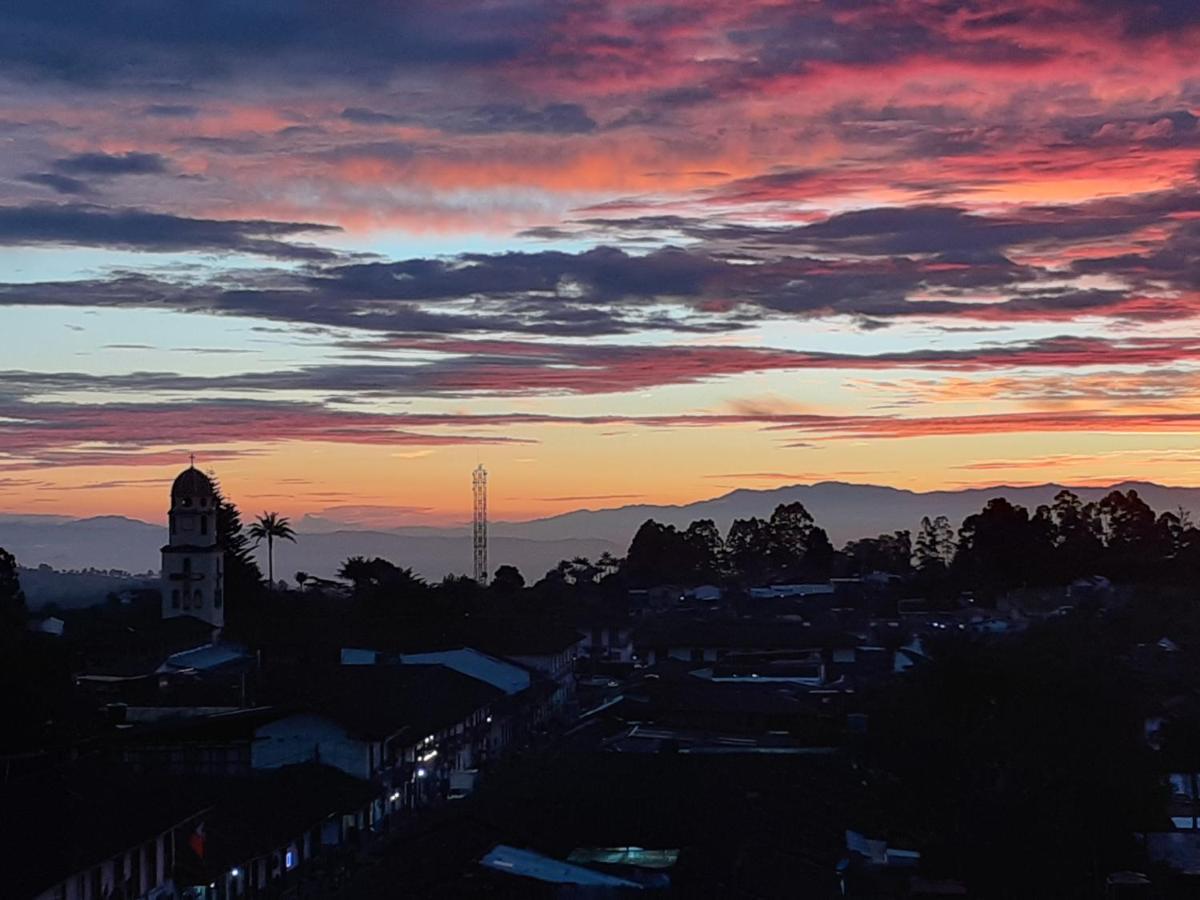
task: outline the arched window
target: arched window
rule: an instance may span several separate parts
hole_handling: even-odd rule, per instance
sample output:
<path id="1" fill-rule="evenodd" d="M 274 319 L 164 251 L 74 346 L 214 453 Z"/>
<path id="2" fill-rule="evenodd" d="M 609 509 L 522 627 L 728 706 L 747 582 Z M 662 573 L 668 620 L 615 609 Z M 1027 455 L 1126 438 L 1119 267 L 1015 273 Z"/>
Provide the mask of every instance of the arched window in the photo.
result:
<path id="1" fill-rule="evenodd" d="M 190 557 L 184 557 L 183 562 L 183 574 L 186 576 L 190 576 L 192 571 L 192 561 Z"/>
<path id="2" fill-rule="evenodd" d="M 173 589 L 171 593 L 172 608 L 179 609 L 181 601 L 179 589 Z"/>
<path id="3" fill-rule="evenodd" d="M 202 515 L 200 518 L 200 533 L 203 535 L 207 535 L 208 531 L 208 519 L 207 515 Z"/>
<path id="4" fill-rule="evenodd" d="M 193 608 L 197 609 L 202 608 L 203 604 L 202 593 L 199 589 L 193 592 Z"/>

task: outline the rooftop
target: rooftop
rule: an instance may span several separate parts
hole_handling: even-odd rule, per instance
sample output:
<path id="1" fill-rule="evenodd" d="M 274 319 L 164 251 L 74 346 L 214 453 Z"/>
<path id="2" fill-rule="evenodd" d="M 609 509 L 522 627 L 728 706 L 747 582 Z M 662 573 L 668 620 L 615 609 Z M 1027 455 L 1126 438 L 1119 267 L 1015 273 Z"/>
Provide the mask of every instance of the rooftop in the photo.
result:
<path id="1" fill-rule="evenodd" d="M 296 707 L 308 708 L 337 722 L 352 733 L 371 738 L 387 738 L 404 730 L 423 737 L 461 721 L 475 711 L 504 697 L 502 690 L 441 665 L 373 666 L 338 666 L 293 675 L 267 686 L 274 700 Z"/>
<path id="2" fill-rule="evenodd" d="M 197 469 L 193 465 L 181 472 L 174 481 L 171 490 L 172 499 L 179 497 L 214 497 L 216 492 L 211 479 L 201 471 Z"/>

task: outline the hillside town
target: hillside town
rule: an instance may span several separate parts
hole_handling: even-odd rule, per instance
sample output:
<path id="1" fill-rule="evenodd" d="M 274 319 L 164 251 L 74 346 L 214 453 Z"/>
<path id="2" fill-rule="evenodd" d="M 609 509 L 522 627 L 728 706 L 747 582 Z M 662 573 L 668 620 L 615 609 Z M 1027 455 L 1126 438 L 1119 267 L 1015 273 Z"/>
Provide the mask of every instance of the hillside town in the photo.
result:
<path id="1" fill-rule="evenodd" d="M 93 607 L 51 614 L 25 607 L 12 556 L 0 558 L 7 710 L 0 815 L 6 825 L 4 895 L 37 900 L 438 897 L 1175 897 L 1194 896 L 1200 871 L 1200 696 L 1196 691 L 1200 628 L 1193 587 L 1200 570 L 1200 533 L 1183 514 L 1155 514 L 1131 491 L 1085 505 L 1068 492 L 1031 513 L 998 497 L 956 529 L 943 518 L 924 519 L 914 541 L 906 531 L 852 542 L 838 551 L 799 503 L 733 525 L 725 536 L 704 520 L 682 530 L 646 521 L 622 558 L 566 560 L 532 586 L 511 566 L 431 585 L 387 559 L 347 558 L 339 578 L 264 578 L 250 554 L 253 536 L 290 540 L 287 520 L 269 516 L 247 527 L 212 477 L 191 466 L 171 486 L 160 587 L 126 592 Z"/>

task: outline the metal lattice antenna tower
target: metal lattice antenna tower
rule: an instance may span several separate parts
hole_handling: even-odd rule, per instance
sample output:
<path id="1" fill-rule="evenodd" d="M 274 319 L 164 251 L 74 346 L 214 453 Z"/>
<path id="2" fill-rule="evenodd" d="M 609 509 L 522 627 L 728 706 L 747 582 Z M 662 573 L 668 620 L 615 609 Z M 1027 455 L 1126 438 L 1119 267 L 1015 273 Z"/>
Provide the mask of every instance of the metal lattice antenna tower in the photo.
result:
<path id="1" fill-rule="evenodd" d="M 483 465 L 479 464 L 473 473 L 473 530 L 474 576 L 475 582 L 485 586 L 488 581 L 487 494 L 487 472 Z"/>

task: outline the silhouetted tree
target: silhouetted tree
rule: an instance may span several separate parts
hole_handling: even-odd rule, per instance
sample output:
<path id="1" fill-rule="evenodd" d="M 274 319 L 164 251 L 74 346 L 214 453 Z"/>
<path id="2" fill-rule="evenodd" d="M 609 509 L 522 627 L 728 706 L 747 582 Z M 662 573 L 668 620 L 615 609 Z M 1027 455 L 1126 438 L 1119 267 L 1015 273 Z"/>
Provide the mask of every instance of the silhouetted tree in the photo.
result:
<path id="1" fill-rule="evenodd" d="M 12 554 L 0 548 L 0 699 L 5 728 L 0 729 L 0 751 L 44 750 L 47 742 L 64 730 L 74 702 L 72 659 L 63 640 L 27 631 L 28 611 L 20 583 L 17 562 Z M 47 615 L 61 612 L 48 606 L 43 610 Z"/>
<path id="2" fill-rule="evenodd" d="M 20 584 L 16 558 L 4 549 L 0 547 L 0 630 L 18 630 L 24 627 L 28 614 L 25 597 Z"/>
<path id="3" fill-rule="evenodd" d="M 490 587 L 494 592 L 502 594 L 515 594 L 524 588 L 526 583 L 522 573 L 513 565 L 501 565 L 496 570 Z"/>
<path id="4" fill-rule="evenodd" d="M 642 586 L 662 583 L 695 584 L 720 579 L 724 567 L 725 547 L 718 530 L 712 520 L 697 520 L 682 532 L 671 526 L 648 520 L 638 530 L 621 565 L 621 573 L 629 584 Z"/>
<path id="5" fill-rule="evenodd" d="M 833 559 L 833 549 L 826 532 L 815 524 L 811 515 L 799 501 L 777 506 L 770 518 L 768 536 L 769 543 L 768 556 L 775 578 L 790 580 L 819 580 L 829 576 Z"/>
<path id="6" fill-rule="evenodd" d="M 1116 579 L 1137 580 L 1161 574 L 1161 563 L 1170 553 L 1170 540 L 1152 510 L 1140 497 L 1134 489 L 1125 492 L 1113 491 L 1101 500 L 1098 509 L 1105 539 L 1105 573 Z"/>
<path id="7" fill-rule="evenodd" d="M 1054 569 L 1058 579 L 1065 582 L 1078 577 L 1097 574 L 1101 566 L 1101 557 L 1104 551 L 1101 523 L 1097 506 L 1093 503 L 1085 503 L 1071 491 L 1062 490 L 1055 497 L 1048 511 L 1053 527 Z"/>
<path id="8" fill-rule="evenodd" d="M 1028 511 L 1023 507 L 1012 504 L 1003 497 L 990 499 L 981 512 L 967 517 L 960 528 L 957 550 L 953 565 L 961 584 L 989 593 L 1007 589 L 1036 580 L 1030 562 L 1038 547 Z"/>
<path id="9" fill-rule="evenodd" d="M 342 579 L 351 582 L 353 591 L 357 595 L 362 593 L 368 585 L 371 574 L 371 569 L 365 557 L 359 556 L 354 556 L 346 559 L 338 570 L 337 576 Z"/>
<path id="10" fill-rule="evenodd" d="M 767 522 L 756 517 L 746 519 L 736 519 L 732 522 L 725 541 L 727 562 L 732 571 L 747 582 L 756 583 L 766 580 L 770 577 L 771 567 L 770 553 L 771 543 L 771 529 Z"/>
<path id="11" fill-rule="evenodd" d="M 1136 850 L 1131 837 L 1161 816 L 1162 797 L 1153 760 L 1141 739 L 1144 711 L 1135 679 L 1121 668 L 1119 646 L 1093 622 L 1041 626 L 1015 641 L 983 644 L 954 641 L 938 646 L 932 663 L 919 667 L 884 691 L 871 714 L 871 746 L 876 764 L 886 775 L 876 792 L 917 833 L 925 834 L 923 862 L 943 874 L 966 878 L 973 896 L 988 898 L 1040 897 L 1077 898 L 1098 896 L 1097 882 L 1106 872 L 1127 867 Z M 1021 866 L 996 865 L 998 859 L 1021 859 Z"/>
<path id="12" fill-rule="evenodd" d="M 288 519 L 275 512 L 263 512 L 249 527 L 247 532 L 249 536 L 255 540 L 255 547 L 265 538 L 268 545 L 268 585 L 274 590 L 273 565 L 273 551 L 274 541 L 278 539 L 296 542 L 296 537 Z"/>
<path id="13" fill-rule="evenodd" d="M 357 555 L 344 561 L 338 572 L 339 577 L 352 583 L 355 598 L 378 611 L 390 613 L 402 611 L 412 613 L 430 611 L 419 609 L 419 605 L 407 601 L 428 597 L 429 585 L 409 568 L 401 568 L 387 560 L 377 557 L 369 560 Z"/>
<path id="14" fill-rule="evenodd" d="M 445 576 L 440 584 L 431 591 L 426 592 L 436 603 L 424 603 L 421 607 L 409 609 L 409 613 L 426 618 L 438 616 L 459 616 L 473 612 L 482 606 L 481 601 L 488 590 L 471 576 L 450 574 Z M 410 573 L 412 570 L 401 570 Z"/>
<path id="15" fill-rule="evenodd" d="M 636 532 L 627 552 L 622 570 L 627 582 L 638 587 L 679 580 L 684 555 L 684 541 L 674 526 L 664 525 L 653 520 L 647 520 Z"/>
<path id="16" fill-rule="evenodd" d="M 228 613 L 233 618 L 245 613 L 262 590 L 262 573 L 251 551 L 250 541 L 244 531 L 237 506 L 223 495 L 219 486 L 214 480 L 217 507 L 216 520 L 216 534 L 218 542 L 224 551 L 225 591 Z"/>
<path id="17" fill-rule="evenodd" d="M 849 571 L 855 574 L 868 574 L 874 572 L 880 572 L 903 576 L 911 572 L 913 555 L 911 535 L 909 531 L 905 530 L 870 538 L 866 538 L 849 542 L 842 551 L 846 558 Z"/>
<path id="18" fill-rule="evenodd" d="M 717 581 L 725 572 L 725 544 L 719 530 L 712 519 L 701 519 L 691 523 L 683 533 L 684 550 L 686 555 L 686 568 L 691 570 L 689 581 Z"/>
<path id="19" fill-rule="evenodd" d="M 571 559 L 569 564 L 568 579 L 571 583 L 578 585 L 587 585 L 594 584 L 597 578 L 602 574 L 602 570 L 588 558 L 583 556 L 578 556 Z"/>
<path id="20" fill-rule="evenodd" d="M 617 572 L 620 568 L 623 561 L 608 551 L 603 551 L 595 563 L 602 569 L 605 576 L 611 575 Z"/>
<path id="21" fill-rule="evenodd" d="M 931 519 L 927 516 L 922 518 L 914 549 L 913 564 L 920 573 L 937 575 L 943 573 L 953 560 L 955 549 L 954 531 L 947 517 L 941 516 Z"/>

